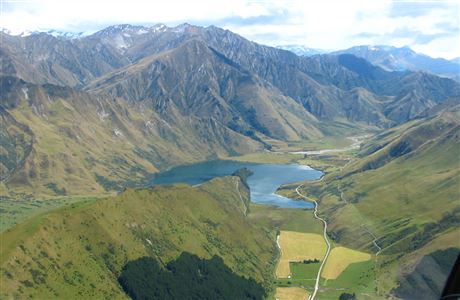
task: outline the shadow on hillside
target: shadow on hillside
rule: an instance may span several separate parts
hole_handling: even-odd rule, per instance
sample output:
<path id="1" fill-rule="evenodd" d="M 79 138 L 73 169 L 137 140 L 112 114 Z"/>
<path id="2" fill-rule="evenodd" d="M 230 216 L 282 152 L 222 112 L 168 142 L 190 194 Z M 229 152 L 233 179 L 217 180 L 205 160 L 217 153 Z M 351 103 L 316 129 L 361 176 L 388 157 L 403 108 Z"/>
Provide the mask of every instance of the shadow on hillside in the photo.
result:
<path id="1" fill-rule="evenodd" d="M 158 262 L 150 257 L 143 257 L 133 261 L 128 262 L 124 267 L 118 279 L 119 282 L 126 293 L 133 299 L 263 299 L 265 295 L 263 287 L 252 279 L 248 279 L 237 275 L 228 268 L 220 257 L 215 256 L 209 260 L 202 259 L 190 253 L 183 252 L 177 259 L 168 263 L 164 268 L 160 266 Z"/>

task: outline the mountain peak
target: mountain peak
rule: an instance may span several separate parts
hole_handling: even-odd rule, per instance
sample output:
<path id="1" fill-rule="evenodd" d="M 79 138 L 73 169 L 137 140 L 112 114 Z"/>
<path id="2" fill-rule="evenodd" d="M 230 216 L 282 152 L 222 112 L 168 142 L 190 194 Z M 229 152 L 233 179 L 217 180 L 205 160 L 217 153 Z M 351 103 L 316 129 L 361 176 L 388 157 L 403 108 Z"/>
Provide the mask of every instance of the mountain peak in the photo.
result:
<path id="1" fill-rule="evenodd" d="M 104 36 L 108 37 L 122 33 L 131 34 L 138 34 L 147 33 L 149 30 L 149 28 L 140 25 L 121 24 L 117 25 L 110 26 L 95 33 L 94 35 L 100 36 Z"/>
<path id="2" fill-rule="evenodd" d="M 163 32 L 167 30 L 168 28 L 165 24 L 161 23 L 157 23 L 159 24 L 152 25 L 149 29 L 154 32 Z"/>
<path id="3" fill-rule="evenodd" d="M 199 31 L 197 30 L 203 29 L 202 27 L 194 25 L 192 25 L 188 23 L 184 23 L 172 28 L 173 32 L 178 33 L 185 33 L 183 32 L 195 33 Z"/>
<path id="4" fill-rule="evenodd" d="M 310 48 L 306 46 L 302 45 L 294 44 L 289 44 L 285 45 L 279 45 L 275 47 L 277 48 L 289 51 L 294 53 L 299 56 L 311 56 L 319 54 L 323 54 L 327 52 L 326 51 L 321 49 Z"/>
<path id="5" fill-rule="evenodd" d="M 84 34 L 84 32 L 70 32 L 55 30 L 50 30 L 46 32 L 46 33 L 51 35 L 55 37 L 69 39 L 73 39 L 82 37 Z"/>
<path id="6" fill-rule="evenodd" d="M 41 34 L 45 32 L 39 31 L 31 31 L 27 30 L 23 31 L 16 31 L 5 28 L 2 28 L 1 31 L 2 33 L 7 34 L 11 36 L 15 36 L 26 37 L 33 35 Z"/>

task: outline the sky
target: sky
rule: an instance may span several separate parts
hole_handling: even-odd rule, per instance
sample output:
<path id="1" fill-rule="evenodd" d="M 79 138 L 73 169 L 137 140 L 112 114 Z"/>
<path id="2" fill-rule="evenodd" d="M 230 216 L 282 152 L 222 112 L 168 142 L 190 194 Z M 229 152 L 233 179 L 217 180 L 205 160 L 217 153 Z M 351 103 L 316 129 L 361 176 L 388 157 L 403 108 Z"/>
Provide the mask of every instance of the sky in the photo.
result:
<path id="1" fill-rule="evenodd" d="M 16 35 L 24 31 L 46 31 L 51 30 L 92 33 L 114 24 L 152 25 L 158 23 L 175 26 L 185 22 L 196 25 L 205 26 L 213 25 L 230 30 L 256 42 L 273 46 L 282 45 L 302 45 L 307 47 L 328 50 L 344 49 L 357 45 L 390 45 L 398 47 L 407 46 L 418 52 L 434 57 L 453 58 L 460 56 L 460 13 L 458 0 L 419 1 L 407 0 L 225 0 L 181 0 L 123 0 L 0 0 L 0 28 L 5 28 Z"/>

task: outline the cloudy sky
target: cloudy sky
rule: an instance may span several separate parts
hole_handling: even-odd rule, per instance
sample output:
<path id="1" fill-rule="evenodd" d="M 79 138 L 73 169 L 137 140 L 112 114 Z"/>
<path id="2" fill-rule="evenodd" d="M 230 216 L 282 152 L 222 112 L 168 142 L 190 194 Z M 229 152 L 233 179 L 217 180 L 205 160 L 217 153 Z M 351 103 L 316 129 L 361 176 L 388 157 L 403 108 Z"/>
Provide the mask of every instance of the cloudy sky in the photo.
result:
<path id="1" fill-rule="evenodd" d="M 453 58 L 460 56 L 459 19 L 459 1 L 443 0 L 434 1 L 390 0 L 226 0 L 191 0 L 187 1 L 169 0 L 128 0 L 122 1 L 108 0 L 0 0 L 0 27 L 5 28 L 14 33 L 25 31 L 45 31 L 53 29 L 63 31 L 91 33 L 110 25 L 124 23 L 148 25 L 158 23 L 174 26 L 185 22 L 203 26 L 214 25 L 231 30 L 251 40 L 270 45 L 296 44 L 314 48 L 336 50 L 364 44 L 384 44 L 398 46 L 408 45 L 416 51 L 435 57 Z"/>

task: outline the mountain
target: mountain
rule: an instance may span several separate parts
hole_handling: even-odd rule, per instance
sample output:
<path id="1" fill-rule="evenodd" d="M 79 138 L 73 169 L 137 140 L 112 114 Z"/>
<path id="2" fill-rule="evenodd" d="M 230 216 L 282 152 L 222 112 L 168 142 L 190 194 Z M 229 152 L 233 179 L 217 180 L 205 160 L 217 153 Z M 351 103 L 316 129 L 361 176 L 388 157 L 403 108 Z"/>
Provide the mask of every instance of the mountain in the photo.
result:
<path id="1" fill-rule="evenodd" d="M 0 77 L 3 103 L 1 113 L 3 123 L 0 144 L 7 154 L 0 164 L 5 171 L 4 183 L 8 190 L 13 190 L 17 193 L 33 191 L 34 196 L 52 194 L 59 190 L 61 195 L 69 195 L 82 193 L 93 194 L 103 193 L 107 190 L 120 190 L 123 186 L 141 184 L 150 178 L 152 173 L 181 162 L 201 160 L 255 151 L 264 147 L 261 143 L 232 130 L 214 118 L 182 115 L 174 106 L 166 108 L 166 118 L 148 107 L 146 103 L 131 104 L 125 100 L 107 95 L 95 95 L 65 87 L 52 85 L 34 85 L 12 77 Z"/>
<path id="2" fill-rule="evenodd" d="M 279 45 L 275 47 L 277 48 L 287 50 L 294 53 L 299 56 L 311 56 L 319 54 L 323 54 L 327 52 L 327 51 L 319 49 L 306 47 L 307 46 L 291 44 L 289 45 Z"/>
<path id="3" fill-rule="evenodd" d="M 446 103 L 458 103 L 460 94 L 460 85 L 452 80 L 421 72 L 389 72 L 353 55 L 318 55 L 311 57 L 300 57 L 288 51 L 257 44 L 227 30 L 212 26 L 206 28 L 185 24 L 171 28 L 161 24 L 148 27 L 125 24 L 112 26 L 90 35 L 71 39 L 58 37 L 45 33 L 38 33 L 23 37 L 1 33 L 0 112 L 4 126 L 0 132 L 0 142 L 3 160 L 0 166 L 5 172 L 0 189 L 1 194 L 9 196 L 11 192 L 40 195 L 98 194 L 145 184 L 152 173 L 179 164 L 252 152 L 271 147 L 270 143 L 278 141 L 294 142 L 317 139 L 329 135 L 341 135 L 390 127 L 427 114 Z"/>
<path id="4" fill-rule="evenodd" d="M 352 54 L 356 56 L 361 57 L 382 68 L 389 71 L 403 71 L 407 70 L 416 71 L 424 71 L 444 77 L 452 78 L 458 81 L 460 80 L 460 65 L 459 61 L 455 59 L 451 60 L 447 60 L 442 58 L 433 58 L 423 54 L 417 53 L 412 50 L 407 46 L 399 48 L 398 47 L 377 45 L 378 46 L 363 45 L 365 46 L 357 46 L 344 50 L 337 51 L 330 54 Z"/>
<path id="5" fill-rule="evenodd" d="M 172 28 L 161 24 L 149 27 L 124 24 L 109 27 L 88 36 L 68 37 L 53 33 L 36 33 L 21 37 L 0 32 L 0 196 L 8 221 L 2 221 L 0 256 L 2 298 L 117 298 L 173 295 L 177 298 L 191 297 L 214 299 L 225 294 L 237 299 L 273 297 L 273 287 L 300 286 L 303 280 L 317 276 L 318 258 L 297 263 L 291 278 L 272 278 L 279 253 L 275 238 L 282 230 L 315 233 L 322 242 L 323 225 L 306 210 L 250 205 L 248 187 L 240 176 L 217 178 L 199 185 L 150 186 L 153 174 L 180 164 L 251 154 L 237 159 L 294 162 L 301 156 L 271 153 L 271 147 L 329 147 L 352 135 L 375 133 L 354 153 L 320 154 L 320 161 L 303 156 L 302 163 L 314 163 L 327 168 L 321 180 L 306 182 L 301 192 L 318 201 L 318 213 L 327 223 L 327 232 L 336 252 L 348 248 L 342 258 L 348 259 L 361 251 L 369 260 L 348 265 L 337 278 L 320 281 L 321 294 L 352 298 L 354 292 L 360 297 L 407 298 L 411 296 L 437 298 L 450 266 L 460 250 L 459 240 L 460 210 L 458 203 L 460 124 L 460 83 L 425 71 L 388 70 L 350 53 L 299 56 L 289 51 L 257 44 L 229 31 L 214 26 L 204 27 L 184 24 Z M 300 187 L 293 184 L 278 190 L 282 194 L 299 192 Z M 242 178 L 250 171 L 239 170 Z M 343 267 L 341 257 L 334 262 Z"/>
<path id="6" fill-rule="evenodd" d="M 244 132 L 252 128 L 266 135 L 276 139 L 297 140 L 322 134 L 313 126 L 318 123 L 317 119 L 291 98 L 285 96 L 276 89 L 266 84 L 256 76 L 225 58 L 218 52 L 207 46 L 205 42 L 199 39 L 192 39 L 169 51 L 145 58 L 137 63 L 108 74 L 95 81 L 87 87 L 88 91 L 96 93 L 109 93 L 117 97 L 121 97 L 131 102 L 140 101 L 163 110 L 174 106 L 183 114 L 192 114 L 202 117 L 214 117 L 231 128 L 239 132 Z"/>
<path id="7" fill-rule="evenodd" d="M 188 284 L 194 286 L 205 281 L 210 287 L 215 280 L 215 291 L 220 291 L 228 285 L 243 292 L 246 287 L 248 295 L 257 292 L 257 298 L 240 295 L 238 299 L 262 299 L 271 281 L 276 253 L 276 245 L 271 234 L 245 216 L 241 208 L 248 204 L 241 201 L 249 198 L 249 190 L 242 184 L 237 184 L 239 177 L 225 177 L 212 180 L 197 187 L 179 185 L 136 190 L 130 189 L 115 197 L 89 201 L 66 207 L 36 217 L 1 234 L 2 242 L 0 261 L 2 271 L 0 292 L 2 298 L 32 298 L 47 299 L 54 298 L 77 299 L 100 298 L 126 298 L 125 291 L 132 295 L 146 291 L 140 283 L 149 275 L 154 276 L 153 271 L 155 267 L 173 274 L 175 269 L 179 269 L 178 278 L 171 278 L 162 286 L 168 286 L 175 280 L 182 279 L 172 287 L 175 293 L 186 292 Z M 150 283 L 161 282 L 158 277 L 151 277 Z M 145 276 L 142 270 L 150 270 Z"/>
<path id="8" fill-rule="evenodd" d="M 379 259 L 375 272 L 378 276 L 379 289 L 405 299 L 410 295 L 417 295 L 431 300 L 439 297 L 451 268 L 460 250 L 459 240 L 460 208 L 458 201 L 458 184 L 460 177 L 459 151 L 460 147 L 460 106 L 455 104 L 447 108 L 441 109 L 435 115 L 418 119 L 379 133 L 361 147 L 357 158 L 348 163 L 342 170 L 328 174 L 321 182 L 307 184 L 307 193 L 320 199 L 320 212 L 327 218 L 330 236 L 336 241 L 357 249 L 364 249 L 375 253 L 380 250 Z M 426 284 L 426 278 L 430 278 L 430 285 Z"/>

